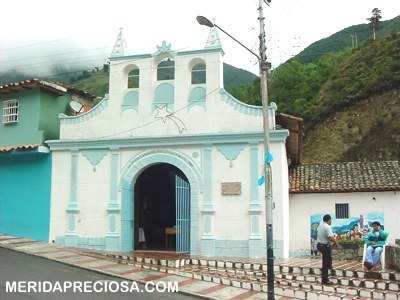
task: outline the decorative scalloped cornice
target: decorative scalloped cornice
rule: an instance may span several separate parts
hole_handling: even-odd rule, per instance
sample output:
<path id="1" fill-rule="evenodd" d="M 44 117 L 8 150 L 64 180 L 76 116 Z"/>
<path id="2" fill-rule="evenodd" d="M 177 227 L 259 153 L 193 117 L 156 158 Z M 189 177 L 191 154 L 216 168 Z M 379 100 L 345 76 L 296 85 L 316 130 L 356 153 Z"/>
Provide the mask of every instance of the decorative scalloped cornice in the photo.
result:
<path id="1" fill-rule="evenodd" d="M 225 89 L 221 88 L 219 91 L 221 95 L 221 101 L 224 101 L 232 107 L 237 111 L 238 111 L 245 114 L 257 116 L 262 116 L 262 112 L 263 110 L 262 106 L 249 105 L 244 103 L 230 95 Z"/>
<path id="2" fill-rule="evenodd" d="M 77 116 L 68 116 L 64 114 L 59 114 L 60 122 L 62 125 L 67 124 L 75 124 L 84 122 L 89 120 L 101 113 L 109 104 L 109 96 L 107 93 L 102 100 L 92 109 L 87 112 L 84 113 Z"/>

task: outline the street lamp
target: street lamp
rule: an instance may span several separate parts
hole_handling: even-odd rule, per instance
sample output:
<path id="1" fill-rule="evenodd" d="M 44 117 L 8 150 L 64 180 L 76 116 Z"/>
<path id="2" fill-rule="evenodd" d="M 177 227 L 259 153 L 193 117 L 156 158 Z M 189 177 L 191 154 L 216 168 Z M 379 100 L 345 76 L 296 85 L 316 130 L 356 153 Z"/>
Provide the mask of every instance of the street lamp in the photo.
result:
<path id="1" fill-rule="evenodd" d="M 266 229 L 267 251 L 267 276 L 268 290 L 267 294 L 269 300 L 274 300 L 274 266 L 273 243 L 273 228 L 272 211 L 273 207 L 272 186 L 272 173 L 269 156 L 269 115 L 268 102 L 267 79 L 268 70 L 270 69 L 270 63 L 267 62 L 266 57 L 265 35 L 263 10 L 262 6 L 263 0 L 259 0 L 259 11 L 260 33 L 259 37 L 260 41 L 260 54 L 258 55 L 251 50 L 221 28 L 203 16 L 196 16 L 197 21 L 200 25 L 204 25 L 208 27 L 216 27 L 235 41 L 251 53 L 256 56 L 259 62 L 260 75 L 261 79 L 261 89 L 263 112 L 263 126 L 264 144 L 265 156 L 264 160 L 265 192 L 265 207 Z"/>

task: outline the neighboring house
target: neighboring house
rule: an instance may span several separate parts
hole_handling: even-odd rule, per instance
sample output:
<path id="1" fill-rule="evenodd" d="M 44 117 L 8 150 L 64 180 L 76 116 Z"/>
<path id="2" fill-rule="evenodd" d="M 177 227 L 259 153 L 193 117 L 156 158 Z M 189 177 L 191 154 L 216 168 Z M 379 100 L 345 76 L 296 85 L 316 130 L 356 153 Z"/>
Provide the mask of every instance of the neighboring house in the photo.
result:
<path id="1" fill-rule="evenodd" d="M 110 58 L 110 93 L 92 110 L 79 116 L 61 116 L 60 139 L 47 141 L 53 154 L 52 198 L 50 240 L 70 246 L 86 247 L 116 251 L 130 251 L 144 247 L 155 250 L 171 250 L 198 255 L 219 256 L 265 257 L 265 239 L 264 186 L 258 180 L 264 173 L 263 120 L 261 107 L 244 104 L 227 93 L 223 87 L 223 52 L 216 29 L 212 28 L 205 48 L 191 51 L 173 51 L 170 44 L 162 42 L 154 53 L 128 56 L 121 31 Z M 275 128 L 276 105 L 272 103 L 268 110 L 270 119 L 269 128 L 271 151 L 274 157 L 272 161 L 274 210 L 274 254 L 278 257 L 287 257 L 289 252 L 289 220 L 288 169 L 285 145 L 289 130 Z"/>
<path id="2" fill-rule="evenodd" d="M 316 238 L 316 230 L 324 214 L 330 214 L 332 218 L 332 225 L 334 232 L 340 236 L 352 238 L 358 235 L 365 235 L 372 222 L 376 220 L 380 222 L 389 233 L 389 242 L 400 237 L 400 224 L 399 220 L 400 202 L 400 167 L 398 161 L 386 161 L 382 162 L 351 162 L 316 164 L 304 164 L 290 169 L 290 255 L 310 254 L 311 246 Z"/>
<path id="3" fill-rule="evenodd" d="M 59 137 L 59 113 L 70 113 L 70 102 L 74 101 L 86 109 L 92 105 L 93 96 L 77 90 L 68 88 L 60 83 L 36 79 L 31 79 L 23 81 L 0 86 L 0 105 L 2 109 L 2 122 L 0 126 L 0 232 L 44 241 L 48 241 L 49 231 L 51 181 L 52 161 L 50 151 L 43 142 L 47 139 L 54 139 Z"/>

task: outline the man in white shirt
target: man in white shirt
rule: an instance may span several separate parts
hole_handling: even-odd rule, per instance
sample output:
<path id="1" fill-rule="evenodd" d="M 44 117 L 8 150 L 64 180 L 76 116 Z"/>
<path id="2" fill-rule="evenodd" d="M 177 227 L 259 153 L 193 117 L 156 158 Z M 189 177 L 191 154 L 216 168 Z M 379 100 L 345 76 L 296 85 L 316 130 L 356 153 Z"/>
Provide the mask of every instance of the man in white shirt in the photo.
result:
<path id="1" fill-rule="evenodd" d="M 330 226 L 332 221 L 331 216 L 328 214 L 323 217 L 323 222 L 318 228 L 317 248 L 322 255 L 322 267 L 321 274 L 322 284 L 332 284 L 328 277 L 328 273 L 329 269 L 332 269 L 332 244 L 338 246 L 338 244 L 334 236 L 331 226 Z"/>

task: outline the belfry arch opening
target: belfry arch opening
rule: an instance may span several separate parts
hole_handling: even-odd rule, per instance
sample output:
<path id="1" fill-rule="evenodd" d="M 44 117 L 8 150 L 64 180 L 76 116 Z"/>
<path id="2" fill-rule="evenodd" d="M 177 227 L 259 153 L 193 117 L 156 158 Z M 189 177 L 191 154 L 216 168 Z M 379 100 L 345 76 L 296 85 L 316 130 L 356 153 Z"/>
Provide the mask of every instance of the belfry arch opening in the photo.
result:
<path id="1" fill-rule="evenodd" d="M 166 163 L 160 163 L 149 166 L 138 177 L 134 186 L 134 246 L 135 250 L 177 251 L 176 245 L 177 239 L 176 228 L 180 226 L 177 222 L 177 213 L 180 214 L 181 206 L 178 201 L 180 197 L 179 184 L 177 181 L 182 180 L 188 183 L 188 179 L 182 171 L 173 165 Z M 188 235 L 183 238 L 187 239 Z"/>

